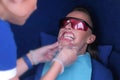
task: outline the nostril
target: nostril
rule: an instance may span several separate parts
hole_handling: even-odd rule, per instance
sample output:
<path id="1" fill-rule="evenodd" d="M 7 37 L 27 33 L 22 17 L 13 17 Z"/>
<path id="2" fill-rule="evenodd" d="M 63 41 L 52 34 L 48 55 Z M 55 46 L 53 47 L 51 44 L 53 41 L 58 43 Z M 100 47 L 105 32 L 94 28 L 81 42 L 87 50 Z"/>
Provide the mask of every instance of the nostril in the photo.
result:
<path id="1" fill-rule="evenodd" d="M 73 28 L 70 27 L 68 27 L 64 29 L 68 30 L 71 30 Z"/>
<path id="2" fill-rule="evenodd" d="M 69 24 L 65 26 L 65 28 L 72 29 L 70 22 Z"/>

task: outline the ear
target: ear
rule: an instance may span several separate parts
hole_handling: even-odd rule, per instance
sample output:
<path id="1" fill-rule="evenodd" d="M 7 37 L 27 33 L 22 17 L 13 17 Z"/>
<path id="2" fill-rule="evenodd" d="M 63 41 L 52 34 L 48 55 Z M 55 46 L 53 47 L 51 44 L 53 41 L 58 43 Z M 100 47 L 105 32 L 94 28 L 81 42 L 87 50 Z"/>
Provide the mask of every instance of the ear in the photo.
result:
<path id="1" fill-rule="evenodd" d="M 97 37 L 93 34 L 89 36 L 87 40 L 87 43 L 90 44 L 94 42 L 96 38 Z"/>

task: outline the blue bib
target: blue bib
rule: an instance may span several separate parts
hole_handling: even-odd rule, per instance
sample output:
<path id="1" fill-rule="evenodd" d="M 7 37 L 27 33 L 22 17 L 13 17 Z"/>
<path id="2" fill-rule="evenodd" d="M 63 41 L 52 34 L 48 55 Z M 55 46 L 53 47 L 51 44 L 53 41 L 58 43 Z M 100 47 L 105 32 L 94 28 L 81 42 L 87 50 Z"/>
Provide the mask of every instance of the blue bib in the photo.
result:
<path id="1" fill-rule="evenodd" d="M 87 52 L 83 55 L 79 55 L 76 61 L 71 65 L 65 68 L 63 73 L 57 76 L 56 80 L 91 80 L 92 71 L 91 58 L 89 53 Z M 49 62 L 45 64 L 42 74 L 43 75 L 48 71 L 51 65 L 51 62 Z"/>

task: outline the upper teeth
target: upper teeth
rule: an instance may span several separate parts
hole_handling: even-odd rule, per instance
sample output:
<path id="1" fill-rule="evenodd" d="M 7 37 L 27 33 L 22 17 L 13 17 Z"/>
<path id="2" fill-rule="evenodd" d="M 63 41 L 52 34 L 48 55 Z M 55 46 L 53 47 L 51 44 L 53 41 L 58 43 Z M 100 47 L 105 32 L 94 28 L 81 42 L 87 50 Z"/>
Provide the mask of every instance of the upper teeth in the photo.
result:
<path id="1" fill-rule="evenodd" d="M 73 40 L 73 37 L 75 37 L 71 34 L 64 34 L 64 38 L 66 38 L 72 40 Z"/>

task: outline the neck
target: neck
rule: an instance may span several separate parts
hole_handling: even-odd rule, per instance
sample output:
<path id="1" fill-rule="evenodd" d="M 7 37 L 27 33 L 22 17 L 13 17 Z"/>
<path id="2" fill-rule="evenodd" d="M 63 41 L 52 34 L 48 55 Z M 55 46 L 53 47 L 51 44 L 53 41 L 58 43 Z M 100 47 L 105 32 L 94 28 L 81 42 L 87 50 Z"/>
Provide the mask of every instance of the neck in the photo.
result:
<path id="1" fill-rule="evenodd" d="M 87 46 L 86 44 L 83 48 L 82 46 L 82 49 L 79 49 L 78 55 L 84 54 L 86 52 Z"/>

